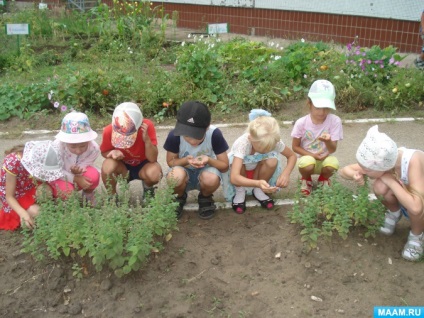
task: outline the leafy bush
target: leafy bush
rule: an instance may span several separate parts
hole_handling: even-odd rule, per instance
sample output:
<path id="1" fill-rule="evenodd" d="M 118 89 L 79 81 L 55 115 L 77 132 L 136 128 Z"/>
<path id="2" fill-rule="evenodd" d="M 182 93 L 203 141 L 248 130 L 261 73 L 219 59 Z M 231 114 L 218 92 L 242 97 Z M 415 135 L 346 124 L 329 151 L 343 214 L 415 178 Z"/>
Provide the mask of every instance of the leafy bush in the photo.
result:
<path id="1" fill-rule="evenodd" d="M 33 231 L 24 229 L 25 239 L 23 245 L 23 251 L 33 254 L 36 259 L 47 257 L 54 259 L 62 257 L 71 257 L 77 263 L 91 263 L 97 272 L 106 267 L 112 269 L 118 277 L 139 269 L 146 261 L 151 252 L 159 252 L 163 247 L 162 241 L 171 239 L 171 232 L 177 228 L 177 221 L 175 211 L 177 203 L 175 202 L 172 188 L 159 189 L 154 198 L 150 198 L 146 207 L 142 207 L 138 204 L 130 206 L 126 184 L 120 188 L 119 205 L 112 204 L 105 194 L 97 198 L 104 203 L 96 209 L 81 203 L 76 191 L 66 202 L 59 200 L 55 201 L 47 200 L 41 203 L 41 214 L 36 218 L 37 226 Z"/>
<path id="2" fill-rule="evenodd" d="M 0 103 L 3 107 L 0 107 L 0 121 L 6 120 L 15 116 L 21 119 L 27 119 L 36 113 L 49 108 L 49 102 L 47 98 L 48 90 L 43 84 L 36 83 L 28 86 L 19 84 L 12 85 L 10 84 L 6 84 L 0 85 Z"/>
<path id="3" fill-rule="evenodd" d="M 368 184 L 357 188 L 356 192 L 347 188 L 340 183 L 333 177 L 331 187 L 322 187 L 320 186 L 307 197 L 303 197 L 299 189 L 296 194 L 293 210 L 289 212 L 291 223 L 299 224 L 302 229 L 300 233 L 306 250 L 309 251 L 317 246 L 319 238 L 324 237 L 331 238 L 334 232 L 344 239 L 346 239 L 352 227 L 357 226 L 365 227 L 366 232 L 364 237 L 374 236 L 383 223 L 385 209 L 380 200 L 369 200 L 369 189 Z"/>

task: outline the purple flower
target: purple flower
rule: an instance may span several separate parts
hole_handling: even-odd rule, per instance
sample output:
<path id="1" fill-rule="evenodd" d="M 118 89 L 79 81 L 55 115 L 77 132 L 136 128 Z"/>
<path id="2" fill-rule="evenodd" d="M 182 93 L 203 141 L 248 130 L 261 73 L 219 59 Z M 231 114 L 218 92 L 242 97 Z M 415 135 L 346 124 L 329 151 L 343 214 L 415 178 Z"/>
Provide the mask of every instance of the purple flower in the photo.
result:
<path id="1" fill-rule="evenodd" d="M 384 64 L 382 64 L 381 63 L 380 68 L 384 68 Z"/>
<path id="2" fill-rule="evenodd" d="M 63 105 L 61 107 L 61 111 L 64 112 L 67 110 L 67 106 Z"/>
<path id="3" fill-rule="evenodd" d="M 393 57 L 391 59 L 390 57 L 389 64 L 393 64 L 395 61 Z"/>
<path id="4" fill-rule="evenodd" d="M 401 63 L 398 61 L 397 61 L 393 64 L 397 66 Z"/>
<path id="5" fill-rule="evenodd" d="M 370 64 L 373 62 L 371 60 L 367 60 L 367 63 Z"/>
<path id="6" fill-rule="evenodd" d="M 54 105 L 55 108 L 58 108 L 60 104 L 58 103 L 60 102 L 55 102 Z"/>
<path id="7" fill-rule="evenodd" d="M 364 52 L 363 51 L 362 56 L 366 56 L 366 53 Z"/>
<path id="8" fill-rule="evenodd" d="M 350 51 L 352 48 L 352 44 L 350 43 L 347 44 L 347 49 Z"/>

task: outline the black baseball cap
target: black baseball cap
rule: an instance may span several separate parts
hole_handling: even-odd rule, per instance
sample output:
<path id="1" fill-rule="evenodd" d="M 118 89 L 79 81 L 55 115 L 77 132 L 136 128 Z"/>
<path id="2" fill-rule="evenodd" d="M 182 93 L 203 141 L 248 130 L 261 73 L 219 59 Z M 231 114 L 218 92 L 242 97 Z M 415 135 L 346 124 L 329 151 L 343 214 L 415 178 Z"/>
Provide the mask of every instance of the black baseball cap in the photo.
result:
<path id="1" fill-rule="evenodd" d="M 174 136 L 187 136 L 199 140 L 203 138 L 205 134 L 207 129 L 210 125 L 211 119 L 211 113 L 206 105 L 198 101 L 187 101 L 181 105 L 177 113 L 177 122 L 174 131 Z"/>

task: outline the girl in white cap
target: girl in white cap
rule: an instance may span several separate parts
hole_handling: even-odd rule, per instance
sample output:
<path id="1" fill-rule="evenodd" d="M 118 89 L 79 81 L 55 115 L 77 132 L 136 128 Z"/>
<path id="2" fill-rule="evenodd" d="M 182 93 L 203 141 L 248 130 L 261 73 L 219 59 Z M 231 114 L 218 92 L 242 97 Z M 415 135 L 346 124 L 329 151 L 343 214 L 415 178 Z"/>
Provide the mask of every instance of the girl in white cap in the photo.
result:
<path id="1" fill-rule="evenodd" d="M 308 94 L 308 100 L 309 114 L 301 118 L 296 121 L 291 133 L 292 139 L 292 148 L 299 158 L 297 163 L 301 177 L 301 193 L 306 196 L 312 192 L 313 185 L 312 176 L 318 174 L 318 184 L 324 186 L 328 186 L 330 182 L 330 178 L 334 172 L 338 170 L 339 166 L 338 160 L 334 155 L 337 149 L 338 144 L 343 138 L 343 131 L 341 119 L 330 111 L 336 110 L 335 101 L 335 89 L 332 83 L 326 80 L 321 79 L 314 82 L 311 87 Z"/>
<path id="2" fill-rule="evenodd" d="M 60 150 L 61 157 L 63 161 L 63 178 L 50 183 L 53 189 L 53 196 L 65 198 L 75 190 L 82 190 L 83 198 L 92 205 L 96 205 L 94 191 L 99 184 L 100 180 L 100 173 L 98 169 L 94 167 L 94 163 L 100 153 L 99 145 L 94 141 L 97 137 L 97 133 L 92 130 L 87 115 L 80 112 L 70 112 L 63 118 L 60 132 L 56 135 L 56 139 L 54 142 Z"/>
<path id="3" fill-rule="evenodd" d="M 23 145 L 18 145 L 6 151 L 0 176 L 0 199 L 2 206 L 0 213 L 0 229 L 5 230 L 14 230 L 19 228 L 23 224 L 30 228 L 35 227 L 34 219 L 39 213 L 39 205 L 36 203 L 37 189 L 43 185 L 41 181 L 50 182 L 62 177 L 62 162 L 60 157 L 58 148 L 50 141 L 30 141 Z"/>
<path id="4" fill-rule="evenodd" d="M 384 198 L 382 202 L 387 208 L 384 225 L 379 229 L 382 234 L 390 235 L 394 233 L 396 224 L 403 215 L 411 220 L 411 228 L 407 242 L 402 252 L 403 258 L 412 261 L 417 261 L 423 256 L 424 248 L 424 152 L 414 149 L 398 148 L 395 142 L 385 134 L 378 131 L 377 125 L 370 128 L 365 139 L 361 143 L 356 154 L 357 163 L 341 168 L 339 173 L 343 178 L 353 180 L 360 185 L 364 185 L 364 174 L 374 180 L 373 187 L 375 195 Z"/>

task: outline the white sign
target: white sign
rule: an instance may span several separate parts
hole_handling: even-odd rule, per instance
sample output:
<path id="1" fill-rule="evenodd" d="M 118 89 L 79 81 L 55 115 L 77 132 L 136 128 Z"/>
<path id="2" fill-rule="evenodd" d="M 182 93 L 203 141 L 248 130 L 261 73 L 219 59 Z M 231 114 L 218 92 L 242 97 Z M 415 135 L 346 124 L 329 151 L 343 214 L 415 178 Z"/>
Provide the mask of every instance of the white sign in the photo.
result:
<path id="1" fill-rule="evenodd" d="M 228 23 L 220 23 L 218 24 L 208 24 L 208 34 L 214 34 L 227 33 L 229 32 Z"/>
<path id="2" fill-rule="evenodd" d="M 28 35 L 29 33 L 29 24 L 6 24 L 6 34 L 9 35 Z"/>

